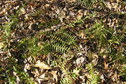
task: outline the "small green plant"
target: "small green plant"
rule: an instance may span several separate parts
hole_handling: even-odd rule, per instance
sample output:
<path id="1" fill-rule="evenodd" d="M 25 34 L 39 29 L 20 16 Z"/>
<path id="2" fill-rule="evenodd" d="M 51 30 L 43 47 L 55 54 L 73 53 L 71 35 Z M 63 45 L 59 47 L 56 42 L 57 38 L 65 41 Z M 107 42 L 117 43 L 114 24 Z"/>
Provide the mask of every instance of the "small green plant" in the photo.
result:
<path id="1" fill-rule="evenodd" d="M 89 72 L 89 73 L 91 77 L 89 81 L 90 81 L 90 84 L 99 84 L 100 78 L 100 76 L 99 75 L 95 73 L 95 68 L 94 70 L 93 64 L 89 64 L 87 65 Z"/>
<path id="2" fill-rule="evenodd" d="M 104 24 L 100 22 L 96 22 L 92 27 L 85 30 L 85 34 L 86 33 L 88 37 L 86 37 L 90 39 L 88 40 L 94 41 L 97 45 L 97 49 L 99 49 L 99 48 L 108 46 L 109 42 L 108 41 L 109 37 L 113 34 L 113 30 L 109 28 L 107 28 L 103 25 Z M 92 41 L 92 43 L 93 43 L 93 42 Z"/>
<path id="3" fill-rule="evenodd" d="M 65 77 L 60 80 L 60 84 L 72 84 L 72 80 L 67 77 Z"/>
<path id="4" fill-rule="evenodd" d="M 120 80 L 125 81 L 126 81 L 126 67 L 123 67 L 123 70 L 120 74 Z"/>
<path id="5" fill-rule="evenodd" d="M 79 3 L 87 7 L 91 7 L 95 4 L 97 0 L 78 0 Z"/>
<path id="6" fill-rule="evenodd" d="M 17 18 L 13 18 L 10 22 L 5 23 L 5 25 L 3 27 L 4 32 L 3 39 L 6 39 L 11 35 L 12 31 L 12 30 L 18 21 L 18 19 Z"/>

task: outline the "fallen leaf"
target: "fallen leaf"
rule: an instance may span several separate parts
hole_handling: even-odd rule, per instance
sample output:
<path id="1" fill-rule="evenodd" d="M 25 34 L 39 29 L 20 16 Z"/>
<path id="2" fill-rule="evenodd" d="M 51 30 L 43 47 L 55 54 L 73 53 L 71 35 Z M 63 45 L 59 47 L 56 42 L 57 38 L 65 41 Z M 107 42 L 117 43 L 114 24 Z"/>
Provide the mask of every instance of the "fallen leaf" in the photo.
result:
<path id="1" fill-rule="evenodd" d="M 50 67 L 46 64 L 45 63 L 40 61 L 41 60 L 38 60 L 35 65 L 35 67 L 39 67 L 41 69 L 51 69 L 51 67 Z"/>
<path id="2" fill-rule="evenodd" d="M 4 44 L 3 42 L 0 42 L 0 49 L 3 48 Z"/>
<path id="3" fill-rule="evenodd" d="M 77 18 L 78 20 L 82 19 L 83 15 L 83 11 L 81 10 L 80 9 L 77 13 Z"/>

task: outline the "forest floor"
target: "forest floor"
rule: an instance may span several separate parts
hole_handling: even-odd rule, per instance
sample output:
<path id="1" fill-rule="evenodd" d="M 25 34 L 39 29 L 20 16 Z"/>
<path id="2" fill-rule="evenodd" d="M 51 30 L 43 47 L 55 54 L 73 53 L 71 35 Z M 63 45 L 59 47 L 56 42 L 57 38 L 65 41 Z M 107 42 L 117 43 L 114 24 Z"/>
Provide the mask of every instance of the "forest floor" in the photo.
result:
<path id="1" fill-rule="evenodd" d="M 0 3 L 0 84 L 126 84 L 126 24 L 126 0 L 65 0 L 1 0 Z"/>

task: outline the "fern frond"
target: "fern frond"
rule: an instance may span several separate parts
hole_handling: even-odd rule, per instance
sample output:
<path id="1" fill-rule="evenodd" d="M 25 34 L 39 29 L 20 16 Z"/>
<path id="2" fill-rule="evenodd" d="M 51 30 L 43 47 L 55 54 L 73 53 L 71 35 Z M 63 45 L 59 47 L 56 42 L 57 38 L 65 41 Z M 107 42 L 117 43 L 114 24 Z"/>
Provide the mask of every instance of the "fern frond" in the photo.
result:
<path id="1" fill-rule="evenodd" d="M 55 50 L 57 52 L 65 53 L 71 48 L 68 47 L 64 44 L 61 45 L 57 43 L 58 44 L 55 44 L 51 46 L 53 50 Z"/>
<path id="2" fill-rule="evenodd" d="M 75 42 L 75 38 L 72 36 L 66 33 L 62 32 L 57 32 L 59 33 L 56 33 L 52 35 L 50 35 L 51 38 L 56 41 L 62 43 L 69 45 L 70 45 Z"/>
<path id="3" fill-rule="evenodd" d="M 44 46 L 44 50 L 48 53 L 54 52 L 61 53 L 65 53 L 70 49 L 67 45 L 66 47 L 66 44 L 53 43 L 51 44 L 46 44 L 48 45 Z"/>
<path id="4" fill-rule="evenodd" d="M 70 47 L 75 43 L 75 38 L 71 35 L 65 32 L 55 32 L 57 33 L 50 34 L 48 33 L 49 36 L 47 36 L 49 41 L 47 42 L 49 43 L 45 43 L 45 45 L 43 49 L 47 52 L 50 53 L 54 52 L 61 53 L 66 53 L 69 49 L 70 51 Z"/>

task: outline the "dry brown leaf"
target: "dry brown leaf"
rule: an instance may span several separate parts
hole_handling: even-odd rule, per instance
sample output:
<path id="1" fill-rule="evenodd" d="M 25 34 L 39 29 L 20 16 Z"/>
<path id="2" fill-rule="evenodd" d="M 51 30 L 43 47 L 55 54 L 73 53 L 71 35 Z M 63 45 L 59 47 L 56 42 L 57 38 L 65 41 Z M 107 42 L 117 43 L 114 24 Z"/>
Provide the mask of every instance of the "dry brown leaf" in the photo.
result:
<path id="1" fill-rule="evenodd" d="M 77 17 L 78 21 L 80 19 L 82 19 L 83 15 L 83 10 L 79 10 L 77 13 Z"/>
<path id="2" fill-rule="evenodd" d="M 38 60 L 35 65 L 35 67 L 39 67 L 41 69 L 51 69 L 51 67 L 50 67 L 46 64 L 45 63 L 40 61 L 41 60 Z"/>
<path id="3" fill-rule="evenodd" d="M 56 81 L 57 83 L 58 79 L 57 71 L 51 71 L 53 72 L 49 72 L 53 75 L 53 77 Z"/>
<path id="4" fill-rule="evenodd" d="M 4 43 L 2 42 L 0 42 L 0 49 L 4 47 Z"/>
<path id="5" fill-rule="evenodd" d="M 83 57 L 78 57 L 80 58 L 77 58 L 76 62 L 77 66 L 81 65 L 87 60 Z"/>
<path id="6" fill-rule="evenodd" d="M 105 55 L 103 56 L 104 60 L 104 64 L 103 62 L 104 66 L 104 69 L 108 69 L 108 65 L 109 66 L 107 62 L 107 56 Z"/>
<path id="7" fill-rule="evenodd" d="M 76 2 L 78 0 L 65 0 L 71 3 L 72 2 Z"/>
<path id="8" fill-rule="evenodd" d="M 38 70 L 36 69 L 30 73 L 34 74 L 34 77 L 38 77 L 40 74 Z"/>

